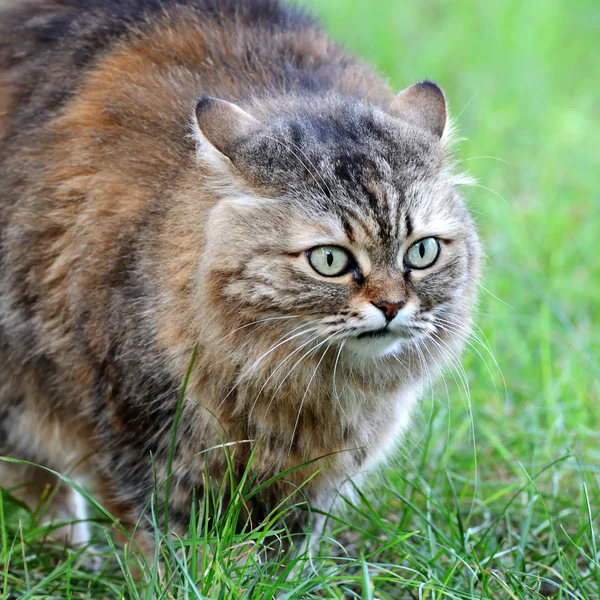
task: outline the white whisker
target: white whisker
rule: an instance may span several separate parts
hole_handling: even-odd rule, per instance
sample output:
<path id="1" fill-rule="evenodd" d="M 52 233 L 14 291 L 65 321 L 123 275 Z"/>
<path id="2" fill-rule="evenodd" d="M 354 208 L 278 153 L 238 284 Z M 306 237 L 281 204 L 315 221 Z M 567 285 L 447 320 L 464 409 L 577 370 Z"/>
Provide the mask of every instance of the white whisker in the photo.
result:
<path id="1" fill-rule="evenodd" d="M 298 359 L 298 360 L 290 369 L 286 375 L 281 381 L 278 386 L 275 390 L 272 395 L 268 406 L 265 414 L 268 412 L 276 396 L 280 390 L 283 386 L 285 382 L 291 375 L 291 374 L 300 363 L 307 357 L 314 352 L 325 343 L 329 340 L 333 338 L 336 334 L 335 333 L 328 337 L 311 348 Z M 312 338 L 313 341 L 316 338 Z"/>
<path id="2" fill-rule="evenodd" d="M 507 161 L 501 158 L 493 156 L 487 156 L 483 155 L 481 156 L 476 156 L 464 158 L 457 162 L 460 164 L 473 160 L 484 159 L 495 160 L 503 163 L 507 165 L 511 164 Z"/>
<path id="3" fill-rule="evenodd" d="M 427 352 L 431 358 L 433 364 L 440 372 L 441 378 L 446 391 L 446 401 L 448 412 L 448 416 L 447 439 L 450 439 L 451 424 L 450 423 L 450 395 L 448 386 L 443 372 L 441 367 L 429 349 L 426 343 L 423 343 L 423 347 Z M 428 428 L 433 417 L 433 412 L 435 400 L 433 392 L 431 395 L 431 406 L 430 415 L 427 424 Z M 426 429 L 414 446 L 417 446 L 427 434 Z"/>
<path id="4" fill-rule="evenodd" d="M 489 345 L 489 341 L 487 344 L 474 331 L 470 331 L 469 336 L 482 346 L 490 357 L 502 381 L 505 397 L 505 401 L 508 401 L 508 394 L 506 382 L 502 371 Z M 464 334 L 465 332 L 459 329 L 464 326 L 455 321 L 450 320 L 439 317 L 435 317 L 441 325 L 440 328 L 445 329 L 451 333 L 456 334 Z M 495 380 L 487 362 L 474 344 L 466 337 L 465 343 L 475 351 L 485 366 L 493 385 L 497 396 L 498 396 L 498 391 Z M 473 325 L 476 327 L 485 335 L 482 329 L 478 325 Z"/>
<path id="5" fill-rule="evenodd" d="M 444 354 L 449 361 L 449 364 L 454 367 L 462 383 L 465 393 L 465 397 L 470 423 L 470 433 L 473 443 L 474 477 L 474 483 L 475 491 L 477 490 L 479 483 L 478 456 L 477 451 L 477 441 L 470 389 L 468 378 L 465 371 L 460 362 L 459 358 L 453 350 L 444 340 L 434 333 L 431 338 L 432 343 Z M 473 511 L 476 494 L 474 494 L 469 514 Z M 458 383 L 455 376 L 454 369 L 450 370 L 458 386 Z"/>
<path id="6" fill-rule="evenodd" d="M 304 348 L 315 340 L 319 338 L 319 333 L 310 338 L 305 342 L 295 349 L 284 358 L 270 374 L 261 387 L 256 396 L 249 414 L 249 420 L 262 392 L 271 380 L 283 365 L 288 360 Z M 270 402 L 264 414 L 268 413 L 271 404 Z M 282 383 L 280 383 L 275 393 L 281 388 Z M 303 359 L 301 358 L 299 362 Z"/>
<path id="7" fill-rule="evenodd" d="M 285 339 L 280 338 L 277 342 L 264 353 L 259 359 L 255 360 L 251 367 L 239 376 L 235 384 L 231 389 L 224 397 L 219 404 L 217 408 L 221 408 L 224 403 L 227 399 L 248 376 L 255 372 L 259 365 L 265 358 L 282 345 L 291 341 L 292 340 L 317 330 L 317 328 L 312 325 L 301 331 L 292 335 L 289 334 L 295 331 L 301 327 L 306 327 L 307 323 L 295 328 L 288 332 L 283 336 Z M 286 339 L 285 335 L 288 335 Z"/>
<path id="8" fill-rule="evenodd" d="M 292 433 L 291 438 L 290 445 L 288 450 L 288 454 L 291 453 L 296 432 L 304 403 L 309 391 L 310 386 L 317 372 L 320 365 L 328 351 L 331 346 L 331 342 L 330 342 L 314 369 L 311 377 L 308 383 L 304 394 L 301 401 L 296 420 Z M 336 334 L 335 333 L 319 344 L 321 345 L 333 338 Z"/>
<path id="9" fill-rule="evenodd" d="M 338 395 L 337 390 L 337 380 L 336 376 L 339 359 L 343 348 L 347 340 L 345 338 L 340 345 L 335 360 L 332 378 L 333 382 L 332 389 L 333 387 L 333 395 L 344 417 L 348 420 L 348 416 L 344 410 L 340 399 L 342 395 Z"/>
<path id="10" fill-rule="evenodd" d="M 232 331 L 225 336 L 225 339 L 229 337 L 235 333 L 241 330 L 249 327 L 253 325 L 261 324 L 277 320 L 284 320 L 289 319 L 300 318 L 300 316 L 280 316 L 276 317 L 269 317 L 251 322 L 237 328 Z"/>

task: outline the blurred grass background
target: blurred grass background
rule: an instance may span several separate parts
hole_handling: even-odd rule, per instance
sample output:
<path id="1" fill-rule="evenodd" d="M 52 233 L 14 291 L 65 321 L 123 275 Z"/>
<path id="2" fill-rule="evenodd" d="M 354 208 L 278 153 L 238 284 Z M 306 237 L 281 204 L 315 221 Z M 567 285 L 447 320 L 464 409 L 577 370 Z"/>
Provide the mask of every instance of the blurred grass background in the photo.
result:
<path id="1" fill-rule="evenodd" d="M 464 190 L 480 227 L 488 255 L 475 339 L 463 358 L 470 394 L 459 375 L 449 374 L 426 399 L 408 442 L 374 489 L 348 508 L 339 525 L 341 539 L 349 540 L 345 551 L 324 548 L 307 575 L 281 577 L 285 563 L 243 564 L 220 553 L 227 546 L 245 543 L 224 530 L 205 542 L 218 557 L 201 573 L 175 575 L 163 589 L 157 577 L 148 593 L 139 590 L 136 581 L 113 561 L 100 575 L 89 575 L 81 553 L 38 546 L 40 531 L 6 496 L 0 506 L 2 549 L 0 589 L 13 598 L 249 598 L 479 599 L 599 598 L 600 582 L 600 324 L 600 2 L 596 0 L 489 0 L 484 3 L 471 0 L 303 0 L 343 45 L 376 65 L 398 90 L 424 78 L 432 78 L 444 87 L 461 135 L 467 138 L 458 149 L 462 167 L 478 178 L 479 186 Z"/>

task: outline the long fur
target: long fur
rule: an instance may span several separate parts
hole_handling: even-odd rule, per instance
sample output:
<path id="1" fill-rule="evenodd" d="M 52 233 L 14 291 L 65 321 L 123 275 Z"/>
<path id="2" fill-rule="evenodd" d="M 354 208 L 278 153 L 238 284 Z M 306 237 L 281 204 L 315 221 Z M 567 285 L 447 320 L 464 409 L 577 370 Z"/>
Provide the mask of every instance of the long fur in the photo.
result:
<path id="1" fill-rule="evenodd" d="M 479 272 L 479 241 L 447 160 L 447 140 L 387 112 L 394 95 L 379 74 L 341 50 L 304 14 L 275 0 L 161 0 L 99 1 L 35 0 L 2 13 L 0 27 L 0 452 L 34 461 L 92 479 L 100 496 L 123 520 L 136 521 L 153 492 L 152 455 L 160 482 L 166 477 L 173 417 L 194 346 L 199 348 L 185 397 L 173 465 L 185 464 L 174 473 L 169 502 L 170 525 L 180 531 L 187 526 L 192 490 L 202 495 L 211 478 L 220 482 L 228 466 L 224 451 L 199 452 L 225 442 L 236 442 L 233 465 L 242 474 L 254 449 L 251 469 L 258 481 L 309 462 L 263 492 L 248 506 L 256 518 L 321 468 L 303 491 L 313 506 L 327 510 L 344 482 L 376 467 L 391 451 L 408 424 L 425 376 L 440 369 L 468 334 Z M 231 101 L 262 125 L 256 133 L 232 139 L 225 154 L 215 150 L 193 111 L 200 95 Z M 375 341 L 356 338 L 382 316 L 372 304 L 402 296 L 412 323 L 428 333 L 385 350 Z M 304 251 L 324 243 L 342 245 L 353 252 L 361 271 L 333 280 L 316 275 Z M 401 259 L 411 243 L 432 234 L 443 240 L 442 256 L 429 271 L 408 271 Z"/>

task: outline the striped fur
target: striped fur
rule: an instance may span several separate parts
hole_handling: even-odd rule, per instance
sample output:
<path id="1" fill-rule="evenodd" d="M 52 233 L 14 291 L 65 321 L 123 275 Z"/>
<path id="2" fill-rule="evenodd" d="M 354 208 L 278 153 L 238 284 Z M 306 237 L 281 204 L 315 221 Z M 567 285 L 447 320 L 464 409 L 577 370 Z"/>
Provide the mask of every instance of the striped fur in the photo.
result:
<path id="1" fill-rule="evenodd" d="M 170 498 L 170 525 L 179 532 L 186 527 L 192 490 L 202 495 L 211 481 L 220 482 L 228 466 L 224 450 L 199 451 L 233 441 L 236 474 L 243 473 L 254 447 L 251 469 L 258 481 L 326 455 L 261 492 L 248 506 L 257 520 L 308 476 L 323 468 L 303 491 L 310 504 L 327 511 L 346 480 L 369 471 L 389 454 L 405 429 L 425 378 L 438 371 L 468 335 L 479 273 L 480 248 L 473 223 L 459 194 L 448 153 L 445 102 L 436 85 L 423 84 L 397 101 L 381 76 L 340 49 L 306 15 L 275 0 L 37 0 L 20 2 L 0 17 L 0 453 L 23 458 L 91 480 L 101 498 L 123 520 L 136 521 L 153 491 L 152 455 L 159 481 L 166 476 L 173 416 L 194 345 L 198 352 L 185 398 L 173 464 L 185 463 L 174 476 Z M 389 344 L 357 338 L 382 318 L 373 303 L 398 299 L 407 303 L 402 317 L 420 331 Z M 343 277 L 328 279 L 315 274 L 308 263 L 305 250 L 326 242 L 352 250 L 358 267 Z M 443 240 L 441 258 L 427 271 L 408 270 L 401 259 L 411 243 L 432 234 Z M 203 122 L 195 108 L 198 98 L 218 98 L 235 104 Z M 20 475 L 7 465 L 0 470 L 0 485 Z M 306 520 L 298 515 L 291 528 L 305 527 Z"/>

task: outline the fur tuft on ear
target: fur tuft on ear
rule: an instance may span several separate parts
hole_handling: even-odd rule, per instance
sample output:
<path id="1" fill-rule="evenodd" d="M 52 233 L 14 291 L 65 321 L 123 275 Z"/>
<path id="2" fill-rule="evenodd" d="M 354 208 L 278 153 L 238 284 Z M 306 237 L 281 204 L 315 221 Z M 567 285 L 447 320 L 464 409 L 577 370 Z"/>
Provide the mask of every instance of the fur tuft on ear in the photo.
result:
<path id="1" fill-rule="evenodd" d="M 440 138 L 444 133 L 447 122 L 447 103 L 443 92 L 439 86 L 431 81 L 426 80 L 415 84 L 398 93 L 390 105 L 389 112 L 392 116 L 409 121 Z"/>
<path id="2" fill-rule="evenodd" d="M 221 163 L 226 158 L 232 161 L 232 152 L 237 141 L 258 129 L 260 122 L 238 106 L 230 102 L 205 96 L 200 98 L 196 105 L 193 124 L 194 134 L 198 144 L 198 154 L 200 159 L 204 158 Z"/>

